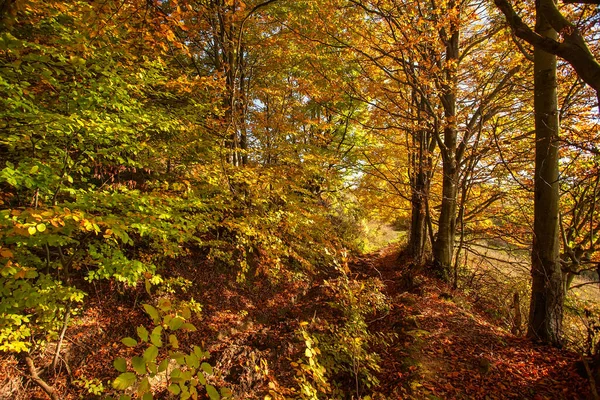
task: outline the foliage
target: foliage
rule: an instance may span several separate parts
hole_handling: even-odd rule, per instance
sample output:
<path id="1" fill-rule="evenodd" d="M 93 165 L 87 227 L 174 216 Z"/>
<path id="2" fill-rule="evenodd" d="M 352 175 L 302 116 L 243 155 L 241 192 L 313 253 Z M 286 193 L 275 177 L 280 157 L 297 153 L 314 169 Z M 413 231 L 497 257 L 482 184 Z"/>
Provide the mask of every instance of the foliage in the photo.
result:
<path id="1" fill-rule="evenodd" d="M 325 321 L 315 319 L 312 323 L 303 322 L 297 333 L 305 345 L 304 357 L 291 365 L 297 370 L 297 379 L 302 398 L 317 399 L 324 395 L 330 398 L 343 398 L 350 395 L 361 398 L 365 391 L 371 391 L 380 384 L 375 374 L 380 371 L 380 357 L 374 350 L 374 346 L 386 346 L 391 337 L 378 333 L 370 332 L 366 318 L 382 311 L 389 311 L 389 305 L 385 296 L 381 292 L 383 284 L 377 279 L 372 278 L 365 281 L 350 279 L 347 274 L 347 266 L 344 259 L 337 269 L 340 274 L 338 278 L 323 283 L 330 290 L 335 301 L 330 305 L 341 313 L 343 319 L 337 324 L 329 324 Z M 309 328 L 317 330 L 312 333 Z"/>
<path id="2" fill-rule="evenodd" d="M 198 389 L 202 387 L 211 400 L 231 398 L 231 392 L 225 388 L 218 391 L 206 379 L 214 373 L 210 364 L 204 361 L 210 357 L 209 353 L 196 346 L 188 353 L 181 351 L 179 342 L 181 338 L 181 332 L 190 332 L 196 330 L 195 326 L 187 321 L 192 315 L 192 310 L 186 305 L 175 308 L 167 298 L 163 298 L 158 301 L 157 308 L 149 304 L 143 304 L 143 308 L 153 322 L 151 329 L 141 326 L 136 328 L 137 338 L 127 337 L 122 339 L 122 343 L 128 347 L 136 348 L 140 345 L 145 346 L 141 355 L 135 356 L 128 360 L 122 357 L 115 359 L 113 364 L 116 370 L 121 373 L 112 383 L 113 388 L 126 393 L 135 392 L 140 399 L 153 399 L 153 393 L 165 390 L 182 399 L 197 399 L 200 393 Z M 127 394 L 122 394 L 119 399 L 129 398 Z"/>

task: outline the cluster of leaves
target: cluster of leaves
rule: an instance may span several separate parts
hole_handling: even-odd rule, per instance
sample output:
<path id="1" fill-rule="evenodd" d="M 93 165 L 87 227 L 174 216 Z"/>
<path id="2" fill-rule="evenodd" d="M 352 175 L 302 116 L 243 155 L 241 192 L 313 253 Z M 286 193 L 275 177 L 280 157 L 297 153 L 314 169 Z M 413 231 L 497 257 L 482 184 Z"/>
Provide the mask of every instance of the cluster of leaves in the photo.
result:
<path id="1" fill-rule="evenodd" d="M 199 395 L 199 388 L 202 387 L 211 400 L 226 399 L 231 398 L 231 392 L 224 387 L 219 391 L 212 385 L 207 382 L 207 377 L 213 374 L 212 366 L 204 360 L 210 357 L 209 353 L 196 346 L 189 353 L 181 352 L 178 334 L 196 330 L 195 326 L 188 321 L 192 315 L 192 310 L 186 305 L 179 307 L 175 310 L 170 300 L 163 298 L 158 301 L 158 309 L 148 304 L 143 305 L 144 311 L 152 318 L 153 326 L 150 330 L 143 326 L 137 326 L 136 331 L 139 340 L 129 337 L 122 339 L 122 343 L 128 347 L 136 348 L 140 345 L 147 345 L 141 356 L 134 356 L 129 360 L 130 368 L 127 359 L 120 357 L 116 359 L 113 364 L 116 370 L 122 373 L 113 382 L 113 388 L 122 391 L 132 390 L 141 398 L 147 400 L 153 398 L 153 391 L 160 392 L 165 390 L 182 399 L 197 399 Z M 119 399 L 123 400 L 132 398 L 127 394 L 122 394 Z"/>
<path id="2" fill-rule="evenodd" d="M 303 321 L 297 335 L 305 344 L 304 356 L 297 362 L 291 363 L 297 373 L 297 380 L 302 398 L 317 399 L 324 395 L 330 398 L 344 398 L 349 395 L 358 398 L 370 398 L 365 392 L 372 391 L 379 383 L 375 373 L 380 371 L 380 356 L 373 350 L 375 346 L 387 346 L 391 337 L 369 331 L 367 318 L 379 312 L 389 311 L 389 303 L 385 295 L 381 292 L 383 285 L 380 280 L 373 278 L 363 281 L 348 278 L 348 268 L 343 265 L 337 268 L 340 273 L 339 277 L 324 283 L 336 300 L 330 305 L 341 313 L 343 319 L 337 324 L 329 324 L 324 321 L 316 320 L 311 324 Z"/>

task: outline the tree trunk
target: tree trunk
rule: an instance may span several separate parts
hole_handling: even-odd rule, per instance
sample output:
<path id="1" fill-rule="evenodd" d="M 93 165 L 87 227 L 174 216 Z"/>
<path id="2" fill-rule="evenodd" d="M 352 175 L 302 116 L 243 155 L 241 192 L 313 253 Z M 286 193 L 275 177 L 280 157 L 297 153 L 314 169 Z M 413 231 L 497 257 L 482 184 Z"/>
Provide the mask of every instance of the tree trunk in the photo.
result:
<path id="1" fill-rule="evenodd" d="M 422 170 L 416 173 L 416 179 L 412 188 L 411 203 L 411 219 L 409 243 L 409 253 L 415 260 L 418 264 L 422 263 L 425 254 L 426 232 L 426 211 L 427 207 L 426 202 L 428 201 L 429 183 L 426 172 Z"/>
<path id="2" fill-rule="evenodd" d="M 535 160 L 534 235 L 532 250 L 532 292 L 527 336 L 538 341 L 559 346 L 561 343 L 564 294 L 560 261 L 559 226 L 559 200 L 558 149 L 559 121 L 557 101 L 556 56 L 547 53 L 536 47 L 534 53 L 534 95 L 536 151 Z M 539 0 L 536 3 L 536 33 L 556 40 L 558 35 L 541 13 Z"/>
<path id="3" fill-rule="evenodd" d="M 426 129 L 419 129 L 412 134 L 413 144 L 413 148 L 411 160 L 411 222 L 408 248 L 410 256 L 412 256 L 417 264 L 421 264 L 424 262 L 427 237 L 428 205 L 432 174 L 432 153 L 435 146 L 435 142 L 432 134 Z M 414 99 L 416 107 L 417 119 L 420 125 L 424 123 L 422 116 L 425 112 L 425 106 L 424 101 L 415 95 Z"/>
<path id="4" fill-rule="evenodd" d="M 439 145 L 442 156 L 443 184 L 441 210 L 439 218 L 437 238 L 434 247 L 434 272 L 442 279 L 448 282 L 450 275 L 454 250 L 457 190 L 459 173 L 459 160 L 457 160 L 457 135 L 456 114 L 457 68 L 459 53 L 459 29 L 454 26 L 454 31 L 446 41 L 446 54 L 442 100 L 444 111 L 445 122 L 443 146 Z"/>
<path id="5" fill-rule="evenodd" d="M 448 281 L 450 277 L 454 250 L 455 235 L 456 229 L 455 223 L 456 219 L 456 208 L 457 188 L 458 170 L 456 161 L 452 158 L 449 162 L 444 161 L 443 166 L 443 183 L 441 211 L 439 217 L 437 237 L 434 248 L 434 269 L 441 279 Z"/>

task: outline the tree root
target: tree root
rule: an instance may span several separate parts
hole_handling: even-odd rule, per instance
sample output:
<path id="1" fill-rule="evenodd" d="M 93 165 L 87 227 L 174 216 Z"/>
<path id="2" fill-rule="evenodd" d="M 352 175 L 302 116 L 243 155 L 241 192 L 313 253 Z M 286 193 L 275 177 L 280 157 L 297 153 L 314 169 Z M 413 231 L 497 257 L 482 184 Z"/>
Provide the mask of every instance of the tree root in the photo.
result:
<path id="1" fill-rule="evenodd" d="M 53 387 L 49 385 L 42 379 L 39 376 L 32 359 L 30 356 L 25 356 L 24 359 L 27 365 L 29 371 L 30 377 L 34 383 L 36 383 L 39 387 L 43 389 L 45 393 L 49 396 L 51 400 L 60 400 L 60 398 L 56 391 Z"/>

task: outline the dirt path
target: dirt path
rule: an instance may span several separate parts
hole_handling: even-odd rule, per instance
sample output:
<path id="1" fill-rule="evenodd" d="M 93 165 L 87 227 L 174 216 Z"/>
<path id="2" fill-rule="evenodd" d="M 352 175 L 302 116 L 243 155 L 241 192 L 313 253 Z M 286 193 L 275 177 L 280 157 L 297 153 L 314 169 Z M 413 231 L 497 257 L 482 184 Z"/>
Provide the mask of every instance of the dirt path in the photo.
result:
<path id="1" fill-rule="evenodd" d="M 577 355 L 565 351 L 536 345 L 495 326 L 473 308 L 463 294 L 454 292 L 448 287 L 437 280 L 420 275 L 412 278 L 415 274 L 393 251 L 387 250 L 370 259 L 366 258 L 355 262 L 354 269 L 360 274 L 378 276 L 385 282 L 392 305 L 390 314 L 373 324 L 372 329 L 398 334 L 399 340 L 385 353 L 381 364 L 385 372 L 381 380 L 387 386 L 383 391 L 399 398 L 428 399 L 589 399 L 588 382 L 576 373 Z"/>

